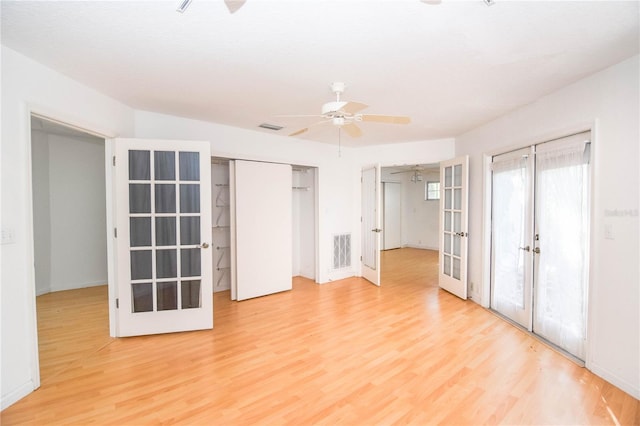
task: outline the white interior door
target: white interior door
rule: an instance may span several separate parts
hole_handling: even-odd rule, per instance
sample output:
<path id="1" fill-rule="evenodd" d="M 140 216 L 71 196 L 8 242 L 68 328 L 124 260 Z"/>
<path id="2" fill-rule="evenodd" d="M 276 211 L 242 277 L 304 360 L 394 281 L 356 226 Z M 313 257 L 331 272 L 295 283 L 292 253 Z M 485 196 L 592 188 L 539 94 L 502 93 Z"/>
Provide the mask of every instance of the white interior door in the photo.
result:
<path id="1" fill-rule="evenodd" d="M 380 286 L 380 241 L 381 231 L 380 224 L 380 207 L 381 203 L 380 190 L 380 165 L 362 169 L 362 186 L 361 190 L 362 194 L 362 259 L 361 264 L 363 277 L 376 285 Z"/>
<path id="2" fill-rule="evenodd" d="M 463 299 L 467 299 L 467 263 L 468 221 L 467 217 L 468 195 L 468 155 L 440 163 L 440 184 L 441 190 L 439 232 L 440 236 L 439 267 L 439 286 L 444 289 Z"/>
<path id="3" fill-rule="evenodd" d="M 127 139 L 114 139 L 115 153 L 116 182 L 115 189 L 117 239 L 117 336 L 128 336 L 213 328 L 212 261 L 209 245 L 211 241 L 211 213 L 210 142 Z"/>
<path id="4" fill-rule="evenodd" d="M 384 208 L 383 233 L 383 246 L 384 250 L 400 248 L 402 244 L 401 233 L 401 184 L 398 182 L 383 182 L 383 204 Z"/>
<path id="5" fill-rule="evenodd" d="M 232 168 L 234 175 L 232 179 L 233 205 L 232 251 L 234 275 L 235 296 L 238 301 L 293 289 L 292 288 L 292 170 L 290 165 L 236 160 Z"/>
<path id="6" fill-rule="evenodd" d="M 533 259 L 532 222 L 532 197 L 533 155 L 530 147 L 493 157 L 492 165 L 492 242 L 491 265 L 491 307 L 531 331 L 531 287 Z"/>

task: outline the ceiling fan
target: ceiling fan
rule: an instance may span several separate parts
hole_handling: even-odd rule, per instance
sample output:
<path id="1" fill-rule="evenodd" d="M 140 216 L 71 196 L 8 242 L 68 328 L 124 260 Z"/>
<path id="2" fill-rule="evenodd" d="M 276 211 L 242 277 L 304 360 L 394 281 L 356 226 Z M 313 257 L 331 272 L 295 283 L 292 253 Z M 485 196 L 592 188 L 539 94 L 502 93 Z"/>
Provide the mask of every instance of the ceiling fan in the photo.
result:
<path id="1" fill-rule="evenodd" d="M 391 174 L 412 173 L 411 180 L 414 183 L 423 181 L 423 177 L 421 173 L 422 171 L 426 170 L 426 168 L 416 165 L 406 170 L 402 170 L 389 173 Z"/>
<path id="2" fill-rule="evenodd" d="M 360 111 L 368 107 L 367 105 L 362 103 L 349 101 L 342 101 L 340 97 L 347 86 L 341 82 L 335 82 L 330 85 L 332 91 L 336 96 L 336 100 L 323 104 L 321 110 L 321 114 L 309 115 L 282 115 L 279 117 L 320 117 L 322 120 L 307 127 L 291 133 L 289 136 L 296 136 L 306 132 L 312 127 L 326 123 L 330 123 L 344 130 L 349 136 L 354 137 L 362 136 L 362 130 L 355 124 L 358 122 L 375 122 L 391 124 L 406 124 L 410 123 L 410 117 L 404 116 L 396 116 L 373 114 L 361 114 Z"/>

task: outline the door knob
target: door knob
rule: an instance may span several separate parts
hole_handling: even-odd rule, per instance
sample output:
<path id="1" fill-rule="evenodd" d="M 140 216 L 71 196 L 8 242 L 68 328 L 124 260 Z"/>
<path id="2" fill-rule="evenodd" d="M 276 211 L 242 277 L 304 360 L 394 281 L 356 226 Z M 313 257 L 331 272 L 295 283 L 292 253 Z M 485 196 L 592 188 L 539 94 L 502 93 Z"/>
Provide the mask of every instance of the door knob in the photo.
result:
<path id="1" fill-rule="evenodd" d="M 378 233 L 382 231 L 382 229 L 376 228 L 372 229 L 372 232 L 374 232 Z"/>
<path id="2" fill-rule="evenodd" d="M 538 254 L 540 253 L 540 249 L 539 247 L 535 247 L 533 250 L 534 253 Z"/>
<path id="3" fill-rule="evenodd" d="M 207 249 L 209 246 L 209 244 L 205 242 L 201 244 L 200 247 L 204 249 Z"/>

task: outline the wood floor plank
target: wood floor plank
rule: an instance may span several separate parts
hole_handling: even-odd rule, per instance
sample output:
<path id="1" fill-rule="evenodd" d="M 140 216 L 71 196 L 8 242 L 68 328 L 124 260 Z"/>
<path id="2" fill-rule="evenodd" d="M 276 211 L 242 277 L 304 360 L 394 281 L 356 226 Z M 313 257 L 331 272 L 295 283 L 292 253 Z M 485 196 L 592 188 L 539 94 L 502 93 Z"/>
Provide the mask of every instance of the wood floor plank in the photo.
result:
<path id="1" fill-rule="evenodd" d="M 1 413 L 2 424 L 103 424 L 126 425 L 157 424 L 258 425 L 495 424 L 640 424 L 640 402 L 472 302 L 463 301 L 437 288 L 437 251 L 402 249 L 382 253 L 382 288 L 357 277 L 321 285 L 296 277 L 292 291 L 240 302 L 230 302 L 228 293 L 214 294 L 214 330 L 118 339 L 108 338 L 106 287 L 53 294 L 38 299 L 42 387 Z"/>

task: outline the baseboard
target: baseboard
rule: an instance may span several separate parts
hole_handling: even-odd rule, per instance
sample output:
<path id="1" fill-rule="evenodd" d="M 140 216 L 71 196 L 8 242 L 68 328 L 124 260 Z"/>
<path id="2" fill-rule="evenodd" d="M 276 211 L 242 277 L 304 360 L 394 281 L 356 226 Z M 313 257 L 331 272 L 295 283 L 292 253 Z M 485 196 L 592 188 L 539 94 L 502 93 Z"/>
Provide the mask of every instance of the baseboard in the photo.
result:
<path id="1" fill-rule="evenodd" d="M 355 272 L 352 269 L 348 268 L 344 268 L 346 269 L 334 270 L 329 272 L 328 276 L 328 280 L 326 283 L 339 280 L 344 279 L 355 276 Z"/>
<path id="2" fill-rule="evenodd" d="M 50 288 L 50 292 L 53 292 L 71 290 L 85 288 L 98 286 L 107 285 L 108 280 L 106 278 L 103 280 L 93 282 L 81 283 L 72 285 L 64 286 L 57 288 Z"/>
<path id="3" fill-rule="evenodd" d="M 637 399 L 640 399 L 640 383 L 633 384 L 622 378 L 605 368 L 593 363 L 589 363 L 587 366 L 588 369 L 598 376 L 604 379 L 615 386 Z"/>
<path id="4" fill-rule="evenodd" d="M 3 395 L 0 401 L 0 411 L 5 409 L 12 405 L 29 394 L 35 390 L 34 383 L 30 380 L 20 386 L 15 390 L 6 395 Z"/>
<path id="5" fill-rule="evenodd" d="M 401 247 L 406 248 L 413 248 L 418 249 L 433 250 L 438 251 L 439 249 L 438 247 L 428 246 L 430 245 L 412 244 L 405 244 Z"/>

